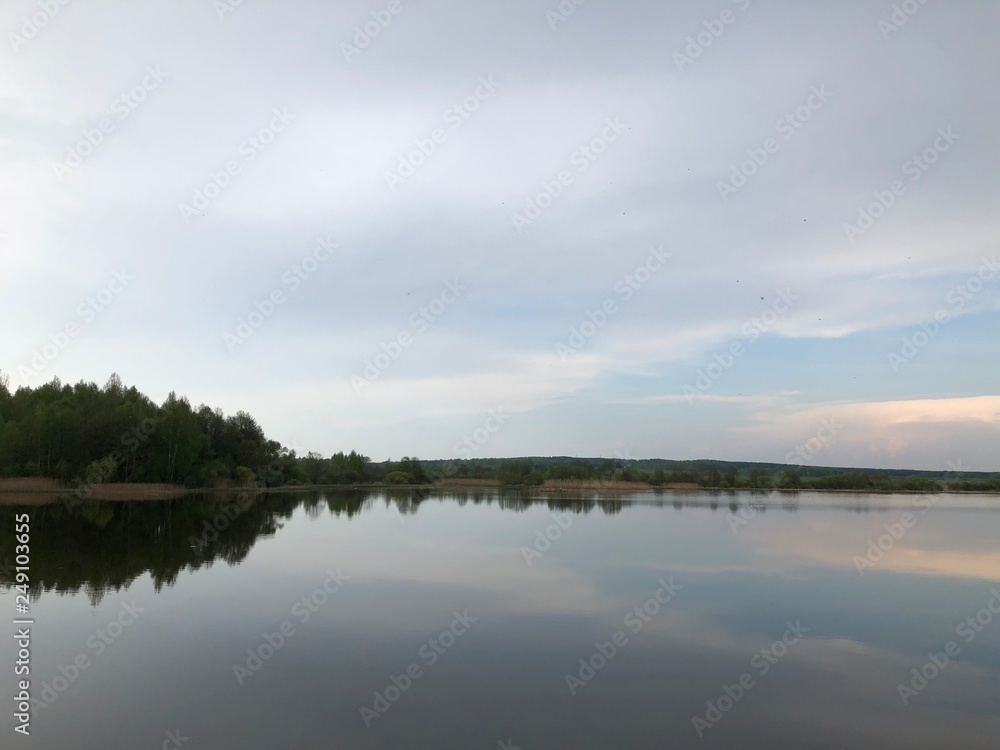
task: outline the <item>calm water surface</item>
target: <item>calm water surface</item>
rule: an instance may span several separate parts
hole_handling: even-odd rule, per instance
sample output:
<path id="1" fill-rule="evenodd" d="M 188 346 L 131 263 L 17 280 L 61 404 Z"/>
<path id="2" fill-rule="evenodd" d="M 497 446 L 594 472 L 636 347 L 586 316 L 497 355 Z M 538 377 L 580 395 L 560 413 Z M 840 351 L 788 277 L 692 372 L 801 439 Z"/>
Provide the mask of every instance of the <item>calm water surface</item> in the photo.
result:
<path id="1" fill-rule="evenodd" d="M 13 733 L 14 654 L 10 645 L 0 650 L 3 681 L 2 747 L 69 748 L 317 748 L 545 748 L 1000 748 L 1000 613 L 1000 512 L 999 498 L 828 495 L 646 494 L 601 503 L 595 496 L 547 499 L 490 491 L 474 494 L 313 493 L 146 502 L 0 508 L 0 557 L 13 560 L 13 513 L 30 513 L 33 581 L 32 690 L 36 703 L 30 739 Z M 13 594 L 7 584 L 0 595 L 4 618 L 13 619 Z"/>

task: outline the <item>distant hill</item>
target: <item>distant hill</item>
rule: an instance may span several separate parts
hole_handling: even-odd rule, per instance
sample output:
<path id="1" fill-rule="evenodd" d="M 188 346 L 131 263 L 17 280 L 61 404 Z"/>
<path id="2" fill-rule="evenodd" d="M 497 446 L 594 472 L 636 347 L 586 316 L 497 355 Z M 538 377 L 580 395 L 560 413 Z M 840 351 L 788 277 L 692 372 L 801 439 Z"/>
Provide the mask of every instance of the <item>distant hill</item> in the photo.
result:
<path id="1" fill-rule="evenodd" d="M 504 463 L 514 461 L 525 461 L 534 466 L 544 469 L 556 466 L 567 466 L 579 462 L 587 463 L 597 469 L 611 460 L 636 470 L 652 472 L 658 469 L 668 472 L 682 472 L 686 471 L 702 473 L 714 469 L 724 474 L 733 466 L 740 476 L 748 475 L 756 469 L 772 475 L 790 468 L 794 469 L 802 478 L 832 476 L 860 472 L 886 475 L 895 479 L 918 478 L 940 481 L 953 480 L 958 478 L 983 481 L 997 478 L 1000 474 L 985 472 L 956 472 L 901 469 L 876 469 L 865 467 L 844 467 L 802 466 L 765 462 L 730 461 L 715 459 L 682 460 L 668 459 L 641 459 L 555 456 L 551 457 L 528 456 L 524 457 L 471 459 L 467 461 L 439 460 L 420 460 L 421 464 L 428 470 L 439 470 L 443 467 L 461 462 L 494 470 Z"/>

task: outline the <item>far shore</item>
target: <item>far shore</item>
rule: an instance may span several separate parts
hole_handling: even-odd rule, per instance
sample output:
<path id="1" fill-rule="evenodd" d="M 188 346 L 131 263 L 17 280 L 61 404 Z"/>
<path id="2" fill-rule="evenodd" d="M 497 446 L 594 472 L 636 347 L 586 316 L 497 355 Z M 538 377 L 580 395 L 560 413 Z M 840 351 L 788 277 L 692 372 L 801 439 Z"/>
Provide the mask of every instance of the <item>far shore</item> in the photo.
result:
<path id="1" fill-rule="evenodd" d="M 548 480 L 542 485 L 502 485 L 498 480 L 482 479 L 445 479 L 431 484 L 327 484 L 262 487 L 252 485 L 206 488 L 189 488 L 170 484 L 109 483 L 82 488 L 60 485 L 56 480 L 33 478 L 0 479 L 0 505 L 17 504 L 43 505 L 53 503 L 61 496 L 77 497 L 82 500 L 117 501 L 169 500 L 192 495 L 227 495 L 235 493 L 297 493 L 301 492 L 378 490 L 393 492 L 436 491 L 528 490 L 547 493 L 598 492 L 621 495 L 649 492 L 693 493 L 704 492 L 733 494 L 739 492 L 762 494 L 777 493 L 793 495 L 805 492 L 829 494 L 900 495 L 987 495 L 1000 493 L 975 491 L 943 490 L 932 492 L 908 490 L 853 490 L 808 488 L 715 488 L 686 483 L 656 486 L 639 482 L 610 481 Z"/>

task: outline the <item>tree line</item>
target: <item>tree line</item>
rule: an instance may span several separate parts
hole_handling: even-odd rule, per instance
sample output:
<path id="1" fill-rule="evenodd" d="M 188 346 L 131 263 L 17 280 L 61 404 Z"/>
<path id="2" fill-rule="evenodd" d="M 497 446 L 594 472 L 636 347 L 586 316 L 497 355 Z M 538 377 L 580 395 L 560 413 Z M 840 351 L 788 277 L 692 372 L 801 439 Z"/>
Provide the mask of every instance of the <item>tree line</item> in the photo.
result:
<path id="1" fill-rule="evenodd" d="M 71 385 L 61 383 L 58 378 L 36 388 L 22 387 L 11 393 L 8 378 L 0 372 L 0 477 L 42 477 L 77 487 L 108 483 L 162 483 L 192 488 L 240 486 L 274 487 L 310 484 L 425 483 L 429 480 L 416 458 L 376 464 L 355 451 L 337 453 L 327 459 L 314 452 L 302 457 L 268 437 L 250 414 L 241 410 L 229 416 L 204 404 L 194 408 L 187 399 L 171 392 L 160 405 L 133 387 L 126 387 L 116 373 L 102 387 L 86 381 Z"/>
<path id="2" fill-rule="evenodd" d="M 652 487 L 693 486 L 710 489 L 789 490 L 836 490 L 866 492 L 939 492 L 944 490 L 978 492 L 1000 492 L 1000 476 L 981 474 L 970 476 L 931 472 L 881 471 L 853 469 L 841 470 L 699 461 L 688 462 L 620 459 L 588 459 L 525 458 L 512 460 L 484 459 L 471 461 L 427 462 L 431 477 L 484 480 L 494 480 L 505 486 L 535 486 L 557 482 L 618 483 L 641 483 Z M 654 467 L 657 462 L 673 468 Z"/>
<path id="3" fill-rule="evenodd" d="M 265 487 L 344 484 L 426 485 L 444 479 L 486 480 L 506 486 L 537 486 L 549 482 L 643 483 L 654 487 L 681 485 L 723 489 L 800 489 L 933 492 L 947 489 L 986 492 L 1000 491 L 1000 476 L 983 474 L 960 476 L 923 472 L 836 470 L 734 462 L 564 458 L 472 459 L 422 462 L 413 456 L 378 463 L 353 450 L 326 457 L 313 452 L 300 456 L 268 437 L 250 414 L 241 410 L 230 416 L 203 404 L 195 407 L 172 391 L 160 405 L 133 387 L 126 387 L 116 373 L 101 387 L 94 383 L 63 384 L 57 379 L 35 388 L 21 387 L 11 393 L 8 378 L 0 372 L 0 477 L 41 477 L 78 487 L 112 482 L 171 484 L 190 488 Z"/>

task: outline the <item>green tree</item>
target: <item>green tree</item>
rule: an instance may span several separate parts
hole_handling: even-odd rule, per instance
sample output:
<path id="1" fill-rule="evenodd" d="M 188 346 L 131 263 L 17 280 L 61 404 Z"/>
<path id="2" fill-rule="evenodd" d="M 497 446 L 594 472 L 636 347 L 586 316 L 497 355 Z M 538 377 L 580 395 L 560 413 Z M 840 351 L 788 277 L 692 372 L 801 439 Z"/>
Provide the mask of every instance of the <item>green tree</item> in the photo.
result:
<path id="1" fill-rule="evenodd" d="M 783 470 L 778 481 L 778 487 L 785 489 L 797 489 L 801 488 L 802 483 L 798 472 L 794 469 L 789 467 Z"/>
<path id="2" fill-rule="evenodd" d="M 328 464 L 319 453 L 309 452 L 302 461 L 302 466 L 304 473 L 306 482 L 313 485 L 320 484 L 327 474 Z"/>
<path id="3" fill-rule="evenodd" d="M 392 485 L 405 485 L 413 483 L 413 476 L 409 473 L 404 471 L 394 470 L 386 474 L 385 479 L 385 483 Z"/>
<path id="4" fill-rule="evenodd" d="M 247 487 L 252 485 L 255 479 L 254 471 L 248 467 L 244 466 L 238 466 L 236 470 L 236 482 L 239 487 Z"/>
<path id="5" fill-rule="evenodd" d="M 771 476 L 758 467 L 751 470 L 749 483 L 752 488 L 765 489 L 770 488 L 772 483 Z"/>
<path id="6" fill-rule="evenodd" d="M 527 460 L 516 460 L 502 463 L 497 470 L 497 477 L 502 485 L 513 486 L 528 485 L 536 483 L 541 483 L 542 477 L 540 471 L 535 475 L 533 466 Z"/>
<path id="7" fill-rule="evenodd" d="M 703 473 L 701 485 L 711 488 L 717 488 L 722 486 L 722 474 L 714 467 Z"/>

